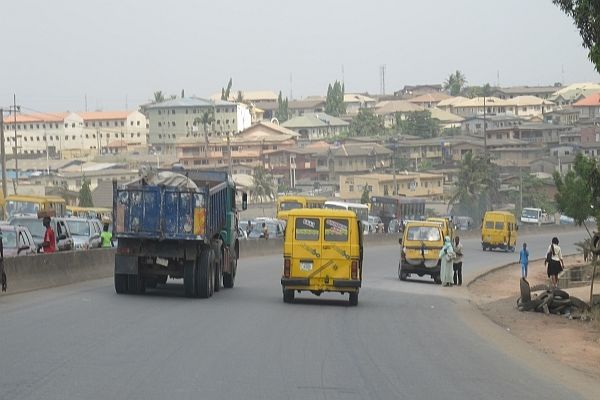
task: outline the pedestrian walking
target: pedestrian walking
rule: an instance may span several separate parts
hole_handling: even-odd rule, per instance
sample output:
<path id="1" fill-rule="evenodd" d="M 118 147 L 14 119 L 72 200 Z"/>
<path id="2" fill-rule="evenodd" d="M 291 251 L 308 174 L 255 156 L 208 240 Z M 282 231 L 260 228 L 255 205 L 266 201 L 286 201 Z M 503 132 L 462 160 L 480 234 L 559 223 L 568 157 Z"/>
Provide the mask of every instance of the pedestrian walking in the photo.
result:
<path id="1" fill-rule="evenodd" d="M 43 224 L 46 229 L 45 231 L 44 238 L 42 245 L 43 251 L 45 253 L 52 253 L 56 252 L 56 237 L 54 232 L 51 226 L 51 221 L 50 217 L 43 217 Z"/>
<path id="2" fill-rule="evenodd" d="M 104 224 L 103 231 L 101 234 L 101 247 L 106 248 L 114 247 L 114 244 L 112 236 L 112 232 L 109 231 L 109 224 Z"/>
<path id="3" fill-rule="evenodd" d="M 463 246 L 460 242 L 459 236 L 456 236 L 453 251 L 454 249 L 455 257 L 453 263 L 453 282 L 455 285 L 462 286 L 462 275 L 463 253 Z"/>
<path id="4" fill-rule="evenodd" d="M 522 250 L 520 251 L 519 260 L 521 267 L 521 274 L 522 278 L 526 279 L 527 278 L 528 268 L 528 264 L 529 252 L 527 249 L 527 243 L 523 243 Z"/>
<path id="5" fill-rule="evenodd" d="M 564 264 L 561 249 L 558 245 L 559 241 L 557 237 L 553 237 L 550 245 L 548 249 L 546 257 L 547 269 L 547 274 L 551 281 L 552 288 L 558 288 L 558 275 L 564 268 Z"/>
<path id="6" fill-rule="evenodd" d="M 450 237 L 446 236 L 444 244 L 439 254 L 440 264 L 440 275 L 442 286 L 452 286 L 453 282 L 453 262 L 455 255 L 452 245 Z"/>

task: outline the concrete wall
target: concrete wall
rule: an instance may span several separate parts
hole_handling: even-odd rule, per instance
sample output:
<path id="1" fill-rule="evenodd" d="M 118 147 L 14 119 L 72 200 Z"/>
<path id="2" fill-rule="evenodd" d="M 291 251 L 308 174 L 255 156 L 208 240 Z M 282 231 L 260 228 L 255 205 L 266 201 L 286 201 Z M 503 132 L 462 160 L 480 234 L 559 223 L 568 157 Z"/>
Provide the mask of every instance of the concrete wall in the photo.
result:
<path id="1" fill-rule="evenodd" d="M 52 254 L 5 258 L 4 262 L 8 285 L 7 293 L 16 293 L 70 284 L 83 281 L 109 277 L 113 275 L 115 249 L 94 249 L 94 250 L 74 252 L 62 252 Z"/>

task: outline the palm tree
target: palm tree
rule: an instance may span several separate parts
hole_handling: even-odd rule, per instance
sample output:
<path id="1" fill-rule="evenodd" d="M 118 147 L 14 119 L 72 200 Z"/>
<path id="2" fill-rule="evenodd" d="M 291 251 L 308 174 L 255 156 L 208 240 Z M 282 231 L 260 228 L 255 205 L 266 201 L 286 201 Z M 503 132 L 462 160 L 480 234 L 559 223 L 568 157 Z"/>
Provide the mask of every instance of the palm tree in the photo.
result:
<path id="1" fill-rule="evenodd" d="M 160 103 L 165 101 L 165 98 L 163 92 L 159 90 L 154 92 L 153 95 L 154 98 L 153 103 Z"/>
<path id="2" fill-rule="evenodd" d="M 252 189 L 253 197 L 262 203 L 264 199 L 274 199 L 274 189 L 271 175 L 267 173 L 263 167 L 259 166 L 254 169 L 254 173 L 253 178 L 254 183 Z"/>
<path id="3" fill-rule="evenodd" d="M 211 107 L 210 111 L 205 111 L 200 117 L 196 117 L 193 122 L 194 127 L 200 124 L 203 126 L 204 138 L 205 138 L 206 154 L 208 160 L 209 149 L 208 128 L 215 120 L 214 111 Z"/>
<path id="4" fill-rule="evenodd" d="M 459 95 L 462 89 L 467 83 L 465 75 L 461 71 L 457 70 L 455 73 L 451 73 L 444 83 L 444 89 L 450 92 L 451 96 L 455 96 Z"/>

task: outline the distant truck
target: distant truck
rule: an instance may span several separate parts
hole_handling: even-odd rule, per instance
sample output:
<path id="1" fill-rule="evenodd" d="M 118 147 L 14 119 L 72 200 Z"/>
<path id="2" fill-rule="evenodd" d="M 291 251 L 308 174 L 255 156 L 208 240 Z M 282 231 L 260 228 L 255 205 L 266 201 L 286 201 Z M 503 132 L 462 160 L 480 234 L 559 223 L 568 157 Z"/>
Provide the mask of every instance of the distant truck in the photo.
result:
<path id="1" fill-rule="evenodd" d="M 227 288 L 233 288 L 239 255 L 238 227 L 238 211 L 236 207 L 236 186 L 228 173 L 215 171 L 167 171 L 158 172 L 126 185 L 119 185 L 113 181 L 113 238 L 118 241 L 115 263 L 114 284 L 117 293 L 143 293 L 147 287 L 153 288 L 166 282 L 168 277 L 182 279 L 186 297 L 208 298 L 223 285 Z M 242 196 L 242 210 L 247 208 L 247 196 L 244 192 Z"/>
<path id="2" fill-rule="evenodd" d="M 555 220 L 554 216 L 547 213 L 540 208 L 523 208 L 520 219 L 522 223 L 542 225 L 543 224 L 554 224 Z"/>

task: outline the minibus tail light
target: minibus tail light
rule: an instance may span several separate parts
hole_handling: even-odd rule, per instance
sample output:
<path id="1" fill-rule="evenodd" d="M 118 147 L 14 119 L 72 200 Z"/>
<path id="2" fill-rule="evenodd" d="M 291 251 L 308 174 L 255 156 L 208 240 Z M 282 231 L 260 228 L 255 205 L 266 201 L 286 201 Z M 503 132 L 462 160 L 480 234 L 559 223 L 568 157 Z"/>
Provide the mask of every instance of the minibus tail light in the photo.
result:
<path id="1" fill-rule="evenodd" d="M 351 279 L 355 280 L 358 279 L 358 260 L 352 260 L 351 267 Z"/>
<path id="2" fill-rule="evenodd" d="M 290 276 L 291 262 L 289 258 L 285 258 L 284 261 L 284 277 L 289 278 Z"/>

